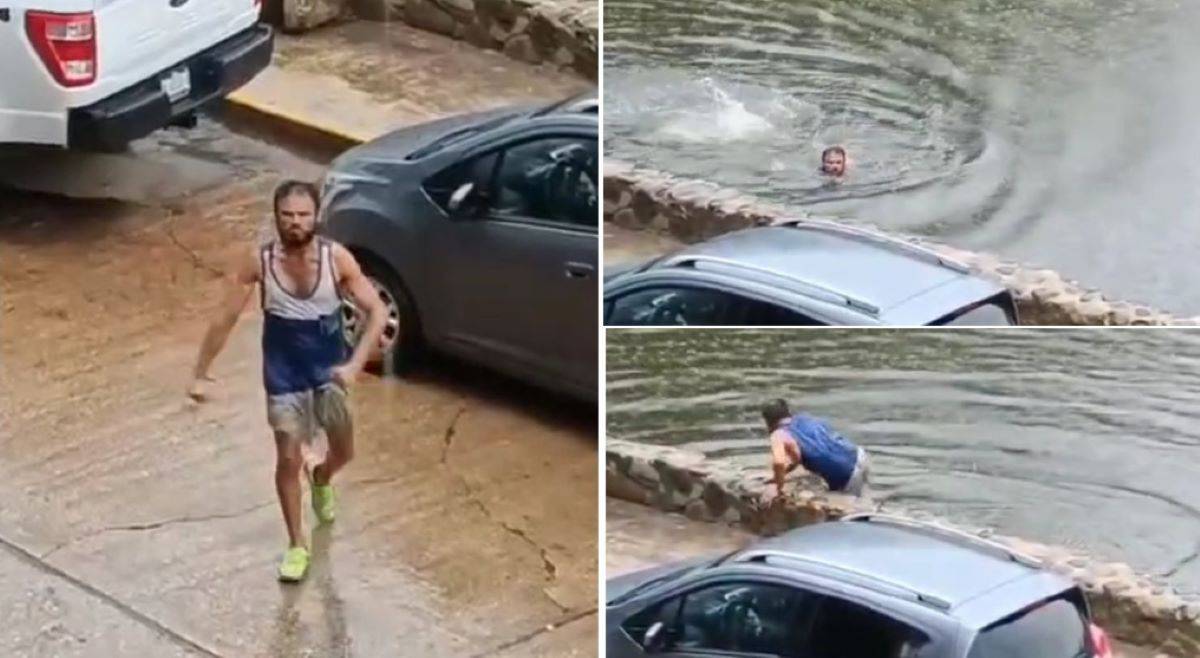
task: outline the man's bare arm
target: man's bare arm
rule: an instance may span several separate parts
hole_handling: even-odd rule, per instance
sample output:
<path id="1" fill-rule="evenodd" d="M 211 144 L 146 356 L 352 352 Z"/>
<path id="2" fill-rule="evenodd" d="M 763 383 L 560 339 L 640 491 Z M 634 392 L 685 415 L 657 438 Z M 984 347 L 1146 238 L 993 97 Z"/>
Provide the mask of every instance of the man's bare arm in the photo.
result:
<path id="1" fill-rule="evenodd" d="M 340 245 L 335 245 L 333 254 L 339 278 L 339 285 L 351 298 L 358 309 L 366 313 L 367 319 L 365 329 L 349 360 L 345 366 L 353 370 L 351 378 L 364 367 L 374 348 L 378 345 L 386 325 L 387 311 L 375 288 L 363 273 L 357 261 L 349 251 Z"/>
<path id="2" fill-rule="evenodd" d="M 223 348 L 237 321 L 261 277 L 260 267 L 256 251 L 247 254 L 238 260 L 235 271 L 227 280 L 224 297 L 215 317 L 210 322 L 200 348 L 193 375 L 197 383 L 209 379 L 209 369 L 213 361 Z"/>
<path id="3" fill-rule="evenodd" d="M 801 463 L 799 450 L 783 430 L 776 430 L 770 437 L 771 445 L 773 478 L 778 496 L 782 494 L 786 474 L 796 468 Z"/>

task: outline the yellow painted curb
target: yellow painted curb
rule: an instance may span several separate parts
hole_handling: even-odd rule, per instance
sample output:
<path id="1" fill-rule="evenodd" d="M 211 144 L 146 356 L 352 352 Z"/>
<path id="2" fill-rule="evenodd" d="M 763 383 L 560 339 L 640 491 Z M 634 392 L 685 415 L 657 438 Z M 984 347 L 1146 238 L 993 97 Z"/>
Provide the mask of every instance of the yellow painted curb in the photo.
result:
<path id="1" fill-rule="evenodd" d="M 327 138 L 353 145 L 361 144 L 371 140 L 374 136 L 355 135 L 338 128 L 317 123 L 306 117 L 286 111 L 267 102 L 263 102 L 244 92 L 236 91 L 226 96 L 225 100 L 229 103 L 269 119 L 283 122 L 295 128 L 320 134 Z"/>

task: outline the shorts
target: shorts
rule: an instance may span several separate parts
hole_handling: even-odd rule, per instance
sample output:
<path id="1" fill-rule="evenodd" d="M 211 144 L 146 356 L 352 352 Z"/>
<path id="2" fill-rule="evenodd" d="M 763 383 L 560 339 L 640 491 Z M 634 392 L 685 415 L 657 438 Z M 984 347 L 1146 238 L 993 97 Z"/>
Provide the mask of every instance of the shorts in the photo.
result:
<path id="1" fill-rule="evenodd" d="M 329 434 L 345 435 L 352 430 L 352 420 L 347 390 L 339 384 L 331 382 L 316 389 L 267 396 L 267 413 L 269 425 L 277 435 L 282 434 L 294 439 L 313 441 L 319 428 Z"/>
<path id="2" fill-rule="evenodd" d="M 859 497 L 863 496 L 869 483 L 870 463 L 868 456 L 865 450 L 860 447 L 857 450 L 857 456 L 856 463 L 849 480 L 842 491 Z"/>

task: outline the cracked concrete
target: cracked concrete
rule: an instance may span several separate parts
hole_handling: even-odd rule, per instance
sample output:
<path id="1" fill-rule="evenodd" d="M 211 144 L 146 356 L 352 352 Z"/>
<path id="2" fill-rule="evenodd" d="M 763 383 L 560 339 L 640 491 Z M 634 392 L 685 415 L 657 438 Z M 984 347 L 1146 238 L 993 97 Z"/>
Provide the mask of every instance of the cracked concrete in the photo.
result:
<path id="1" fill-rule="evenodd" d="M 217 513 L 200 516 L 186 516 L 151 522 L 129 524 L 103 527 L 89 532 L 60 543 L 50 550 L 37 557 L 44 561 L 57 551 L 72 545 L 109 532 L 126 531 L 141 531 L 154 530 L 170 525 L 178 524 L 201 523 L 216 520 L 236 518 L 276 504 L 276 500 L 269 500 L 255 505 L 246 509 L 230 513 Z"/>
<path id="2" fill-rule="evenodd" d="M 480 369 L 436 358 L 399 381 L 364 377 L 352 394 L 356 415 L 356 460 L 338 478 L 340 512 L 332 527 L 314 528 L 305 505 L 314 558 L 308 580 L 296 588 L 278 585 L 274 572 L 285 541 L 272 483 L 273 449 L 265 421 L 256 313 L 243 320 L 216 366 L 215 400 L 197 407 L 182 395 L 200 336 L 221 292 L 215 272 L 268 226 L 270 190 L 279 176 L 318 178 L 321 168 L 206 124 L 196 133 L 206 139 L 181 143 L 192 157 L 223 157 L 233 161 L 230 184 L 163 203 L 87 203 L 0 191 L 0 454 L 0 527 L 8 544 L 24 551 L 0 550 L 0 656 L 173 656 L 422 655 L 595 656 L 596 555 L 597 421 L 594 409 L 575 407 Z M 171 134 L 153 148 L 168 160 L 179 137 Z"/>

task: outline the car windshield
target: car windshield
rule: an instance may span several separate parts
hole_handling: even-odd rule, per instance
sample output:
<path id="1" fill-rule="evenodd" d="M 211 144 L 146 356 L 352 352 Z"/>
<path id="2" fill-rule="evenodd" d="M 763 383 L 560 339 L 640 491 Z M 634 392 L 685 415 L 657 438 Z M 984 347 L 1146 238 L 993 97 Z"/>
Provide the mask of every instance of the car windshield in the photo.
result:
<path id="1" fill-rule="evenodd" d="M 1011 305 L 1007 298 L 999 297 L 994 297 L 983 302 L 977 303 L 960 310 L 934 323 L 939 326 L 1007 326 L 1016 324 L 1014 315 L 1010 309 Z"/>
<path id="2" fill-rule="evenodd" d="M 621 595 L 609 601 L 609 605 L 616 605 L 636 597 L 641 593 L 659 585 L 676 579 L 688 573 L 704 568 L 708 568 L 721 563 L 737 551 L 721 555 L 718 559 L 703 563 L 688 565 L 640 583 Z"/>
<path id="3" fill-rule="evenodd" d="M 1037 604 L 986 628 L 977 638 L 971 648 L 968 658 L 1087 658 L 1091 655 L 1088 637 L 1088 622 L 1082 610 L 1073 602 L 1065 598 L 1057 598 Z"/>
<path id="4" fill-rule="evenodd" d="M 491 130 L 513 119 L 517 114 L 513 113 L 500 116 L 484 122 L 463 127 L 444 134 L 433 141 L 411 152 L 407 159 L 414 160 L 426 157 L 443 149 L 447 146 L 470 136 Z"/>

